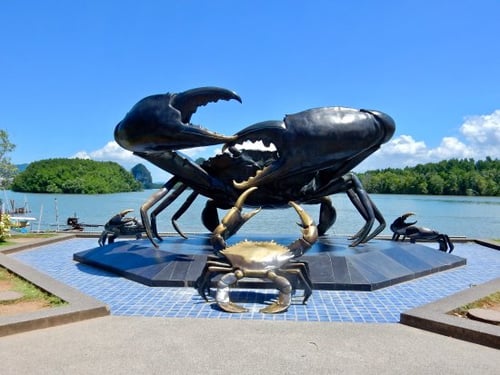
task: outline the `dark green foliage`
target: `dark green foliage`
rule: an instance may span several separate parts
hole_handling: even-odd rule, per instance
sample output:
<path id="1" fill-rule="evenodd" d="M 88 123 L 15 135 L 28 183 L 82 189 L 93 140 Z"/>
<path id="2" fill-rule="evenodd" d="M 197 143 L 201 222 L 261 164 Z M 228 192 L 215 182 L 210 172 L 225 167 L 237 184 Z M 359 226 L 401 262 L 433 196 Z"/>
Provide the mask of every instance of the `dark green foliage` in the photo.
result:
<path id="1" fill-rule="evenodd" d="M 500 160 L 488 158 L 476 162 L 472 159 L 453 159 L 434 163 L 420 164 L 414 167 L 407 167 L 403 169 L 394 169 L 390 168 L 382 170 L 369 171 L 358 175 L 367 191 L 371 193 L 392 194 L 421 194 L 444 195 L 466 195 L 489 196 L 500 196 Z"/>
<path id="2" fill-rule="evenodd" d="M 149 189 L 153 186 L 151 173 L 149 171 L 143 164 L 140 163 L 136 165 L 131 169 L 131 172 L 134 178 L 141 183 L 144 189 Z"/>
<path id="3" fill-rule="evenodd" d="M 13 191 L 23 192 L 44 193 L 87 194 L 99 194 L 137 191 L 141 190 L 141 184 L 133 178 L 132 174 L 115 162 L 100 162 L 82 159 L 47 159 L 32 163 L 22 172 L 15 177 L 11 187 Z"/>

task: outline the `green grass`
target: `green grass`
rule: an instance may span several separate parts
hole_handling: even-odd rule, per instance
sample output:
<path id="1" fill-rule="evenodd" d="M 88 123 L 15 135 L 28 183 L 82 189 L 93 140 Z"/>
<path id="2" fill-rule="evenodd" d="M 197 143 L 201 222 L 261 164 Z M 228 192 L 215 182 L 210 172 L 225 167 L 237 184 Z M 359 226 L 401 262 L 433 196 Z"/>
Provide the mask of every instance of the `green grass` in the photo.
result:
<path id="1" fill-rule="evenodd" d="M 11 239 L 22 238 L 48 238 L 53 237 L 57 235 L 56 233 L 14 233 L 16 234 L 11 234 Z"/>
<path id="2" fill-rule="evenodd" d="M 58 297 L 51 294 L 41 289 L 17 275 L 2 267 L 0 267 L 0 281 L 6 281 L 12 283 L 12 290 L 23 294 L 23 297 L 17 300 L 13 301 L 6 301 L 0 302 L 2 304 L 9 304 L 24 301 L 43 301 L 49 306 L 54 307 L 66 304 L 66 302 Z"/>
<path id="3" fill-rule="evenodd" d="M 465 316 L 470 309 L 477 308 L 486 308 L 491 307 L 496 305 L 500 305 L 500 291 L 491 294 L 478 300 L 472 302 L 455 309 L 450 312 L 451 314 L 456 315 Z"/>
<path id="4" fill-rule="evenodd" d="M 0 241 L 0 247 L 3 246 L 7 246 L 16 244 L 16 239 L 22 239 L 27 238 L 31 239 L 42 238 L 48 238 L 56 236 L 58 234 L 52 233 L 11 233 L 11 236 L 6 238 L 2 241 Z"/>

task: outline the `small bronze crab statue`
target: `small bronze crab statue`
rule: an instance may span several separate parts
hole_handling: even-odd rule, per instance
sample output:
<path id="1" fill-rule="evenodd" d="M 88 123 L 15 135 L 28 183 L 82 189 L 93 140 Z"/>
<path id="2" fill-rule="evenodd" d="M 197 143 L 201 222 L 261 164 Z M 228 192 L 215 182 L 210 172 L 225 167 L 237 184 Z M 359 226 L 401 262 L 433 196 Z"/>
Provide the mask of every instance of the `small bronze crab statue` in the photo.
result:
<path id="1" fill-rule="evenodd" d="M 126 209 L 115 215 L 104 225 L 104 229 L 101 234 L 98 240 L 99 246 L 104 246 L 107 240 L 111 245 L 117 237 L 122 236 L 134 236 L 138 239 L 140 239 L 145 231 L 144 226 L 135 218 L 125 217 L 128 213 L 133 212 L 133 209 Z"/>
<path id="2" fill-rule="evenodd" d="M 379 111 L 335 106 L 308 109 L 294 114 L 287 115 L 281 120 L 260 122 L 249 126 L 230 136 L 218 134 L 191 123 L 191 118 L 198 108 L 211 102 L 235 100 L 241 103 L 241 98 L 233 91 L 216 87 L 202 87 L 178 93 L 171 93 L 148 96 L 139 101 L 115 127 L 114 135 L 116 143 L 174 176 L 141 206 L 140 213 L 148 237 L 157 248 L 154 238 L 161 239 L 156 228 L 156 217 L 187 189 L 192 189 L 191 193 L 172 218 L 172 223 L 180 235 L 185 237 L 176 224 L 176 220 L 187 210 L 199 194 L 209 198 L 201 219 L 209 231 L 213 231 L 219 223 L 217 209 L 227 210 L 235 203 L 242 191 L 251 187 L 259 188 L 245 203 L 246 207 L 286 208 L 289 201 L 304 204 L 319 204 L 321 208 L 318 223 L 319 236 L 325 234 L 335 221 L 336 214 L 328 195 L 345 192 L 366 223 L 353 237 L 352 247 L 367 241 L 385 229 L 385 220 L 364 189 L 360 182 L 351 171 L 390 139 L 395 131 L 395 121 L 388 115 Z M 223 154 L 209 159 L 200 165 L 178 151 L 183 149 L 222 144 Z M 240 145 L 259 141 L 266 146 L 274 146 L 274 151 L 241 150 Z M 372 230 L 375 220 L 380 224 Z M 152 212 L 149 216 L 147 211 L 155 206 Z"/>
<path id="3" fill-rule="evenodd" d="M 295 259 L 299 257 L 315 243 L 318 237 L 317 227 L 309 216 L 300 206 L 293 202 L 289 203 L 296 211 L 301 221 L 302 237 L 292 243 L 286 247 L 275 242 L 264 242 L 244 241 L 228 247 L 225 240 L 234 233 L 248 220 L 261 210 L 258 209 L 246 214 L 241 214 L 245 199 L 258 188 L 252 187 L 245 191 L 226 215 L 213 233 L 211 240 L 216 254 L 209 257 L 202 273 L 195 283 L 195 287 L 203 298 L 208 301 L 207 296 L 212 278 L 222 273 L 222 277 L 218 280 L 215 300 L 220 308 L 227 312 L 236 313 L 247 312 L 247 309 L 232 302 L 229 297 L 229 287 L 244 277 L 267 279 L 275 283 L 279 291 L 278 300 L 259 311 L 263 313 L 277 313 L 286 311 L 291 303 L 292 285 L 287 275 L 298 277 L 304 288 L 304 305 L 312 293 L 312 283 L 310 279 L 307 263 Z"/>
<path id="4" fill-rule="evenodd" d="M 439 250 L 441 251 L 450 253 L 454 250 L 454 246 L 448 235 L 440 233 L 434 230 L 428 228 L 416 226 L 417 221 L 406 223 L 405 220 L 409 217 L 415 215 L 414 213 L 410 212 L 399 217 L 391 224 L 390 228 L 393 233 L 392 240 L 397 241 L 399 240 L 400 236 L 403 236 L 402 241 L 407 237 L 409 238 L 411 243 L 415 243 L 417 240 L 428 241 L 437 241 L 439 244 Z"/>

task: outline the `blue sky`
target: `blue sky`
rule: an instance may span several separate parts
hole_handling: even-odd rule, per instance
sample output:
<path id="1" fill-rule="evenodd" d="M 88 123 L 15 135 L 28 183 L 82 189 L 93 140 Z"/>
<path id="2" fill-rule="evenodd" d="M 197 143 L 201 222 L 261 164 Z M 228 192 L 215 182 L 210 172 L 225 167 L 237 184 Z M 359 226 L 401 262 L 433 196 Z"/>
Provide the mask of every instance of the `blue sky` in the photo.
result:
<path id="1" fill-rule="evenodd" d="M 169 176 L 121 149 L 113 141 L 113 128 L 139 99 L 152 94 L 181 91 L 202 86 L 221 86 L 235 91 L 243 98 L 243 104 L 232 102 L 213 103 L 198 110 L 192 121 L 210 129 L 228 135 L 256 122 L 280 119 L 286 114 L 321 106 L 342 106 L 377 109 L 388 113 L 396 120 L 397 130 L 392 140 L 360 166 L 359 170 L 411 165 L 456 157 L 500 158 L 500 50 L 498 46 L 500 2 L 494 0 L 420 1 L 268 1 L 147 1 L 27 1 L 0 1 L 0 128 L 7 131 L 16 148 L 9 156 L 16 164 L 57 157 L 89 157 L 96 160 L 114 160 L 129 168 L 141 161 L 152 171 L 154 181 L 163 181 Z M 215 149 L 188 150 L 193 157 L 211 155 Z"/>

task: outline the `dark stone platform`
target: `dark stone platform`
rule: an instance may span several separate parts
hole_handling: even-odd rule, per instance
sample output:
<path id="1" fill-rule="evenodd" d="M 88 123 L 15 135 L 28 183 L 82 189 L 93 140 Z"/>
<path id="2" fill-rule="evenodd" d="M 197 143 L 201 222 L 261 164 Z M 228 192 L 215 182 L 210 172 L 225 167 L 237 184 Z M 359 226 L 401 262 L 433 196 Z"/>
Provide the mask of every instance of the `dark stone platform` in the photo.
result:
<path id="1" fill-rule="evenodd" d="M 385 240 L 374 240 L 354 248 L 348 246 L 350 242 L 347 238 L 332 236 L 324 236 L 301 258 L 309 264 L 314 289 L 333 290 L 350 290 L 371 291 L 434 273 L 465 265 L 466 259 L 439 251 L 437 242 L 434 249 L 423 245 Z M 155 249 L 147 239 L 139 240 L 121 240 L 103 247 L 98 247 L 74 254 L 74 260 L 115 273 L 131 280 L 150 286 L 193 286 L 195 281 L 201 273 L 206 261 L 206 256 L 212 253 L 207 234 L 191 235 L 188 240 L 178 237 L 165 237 L 159 249 Z M 295 240 L 294 236 L 236 235 L 230 239 L 231 244 L 245 239 L 254 240 L 274 240 L 279 243 L 288 244 Z M 263 280 L 244 278 L 237 283 L 239 288 L 275 288 L 271 282 Z"/>

